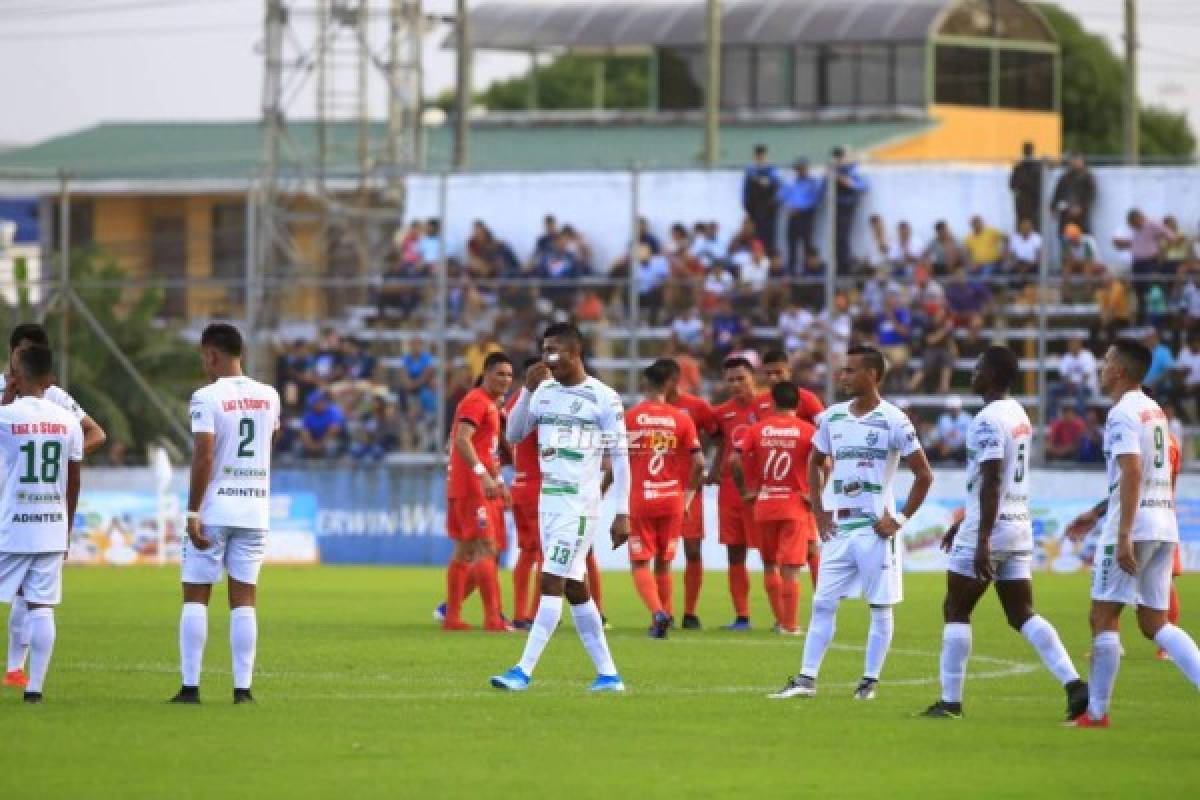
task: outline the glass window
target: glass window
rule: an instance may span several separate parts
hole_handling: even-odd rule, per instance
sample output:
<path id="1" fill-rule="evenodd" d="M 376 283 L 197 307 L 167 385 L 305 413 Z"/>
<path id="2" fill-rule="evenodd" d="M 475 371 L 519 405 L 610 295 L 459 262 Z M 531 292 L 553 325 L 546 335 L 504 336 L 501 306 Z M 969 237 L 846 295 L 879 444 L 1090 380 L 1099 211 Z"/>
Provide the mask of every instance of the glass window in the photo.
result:
<path id="1" fill-rule="evenodd" d="M 926 106 L 926 50 L 924 45 L 898 45 L 895 49 L 894 71 L 895 79 L 895 102 L 900 105 L 919 106 Z"/>
<path id="2" fill-rule="evenodd" d="M 989 49 L 946 45 L 938 45 L 936 49 L 935 66 L 935 102 L 942 103 L 975 106 L 990 106 L 990 75 L 991 53 Z"/>
<path id="3" fill-rule="evenodd" d="M 856 71 L 856 47 L 843 45 L 834 45 L 826 48 L 823 53 L 824 75 L 824 95 L 822 105 L 838 107 L 854 106 L 857 102 Z"/>
<path id="4" fill-rule="evenodd" d="M 72 249 L 90 248 L 94 243 L 94 203 L 88 199 L 71 199 L 69 211 L 69 244 Z M 60 203 L 57 197 L 51 199 L 52 216 L 51 245 L 56 251 L 60 242 Z"/>
<path id="5" fill-rule="evenodd" d="M 772 48 L 760 48 L 756 54 L 755 87 L 755 106 L 761 108 L 782 108 L 791 106 L 791 98 L 789 52 L 786 48 Z"/>
<path id="6" fill-rule="evenodd" d="M 891 48 L 883 45 L 865 45 L 859 48 L 858 57 L 858 96 L 857 101 L 859 105 L 876 107 L 889 105 L 892 101 L 891 70 Z"/>
<path id="7" fill-rule="evenodd" d="M 183 217 L 156 217 L 151 220 L 150 231 L 150 259 L 154 277 L 178 280 L 186 277 L 187 269 L 187 231 L 186 222 Z M 187 311 L 187 293 L 185 289 L 171 288 L 164 293 L 164 300 L 161 312 L 165 318 L 179 318 L 185 316 Z"/>
<path id="8" fill-rule="evenodd" d="M 816 107 L 819 103 L 819 77 L 818 52 L 815 48 L 797 47 L 793 55 L 793 98 L 795 106 L 802 108 L 809 108 Z"/>
<path id="9" fill-rule="evenodd" d="M 243 202 L 215 203 L 212 209 L 211 246 L 212 274 L 215 278 L 239 280 L 244 278 L 246 250 L 246 208 Z M 227 296 L 232 304 L 239 306 L 242 302 L 242 286 L 238 284 L 226 285 Z"/>
<path id="10" fill-rule="evenodd" d="M 938 34 L 1011 39 L 1026 41 L 1053 42 L 1055 37 L 1036 13 L 1017 0 L 964 0 L 948 14 Z"/>
<path id="11" fill-rule="evenodd" d="M 750 49 L 745 47 L 723 48 L 721 70 L 721 108 L 749 108 L 753 103 L 751 79 L 752 75 L 752 54 Z"/>
<path id="12" fill-rule="evenodd" d="M 658 52 L 659 105 L 662 110 L 689 110 L 702 108 L 704 103 L 705 65 L 703 49 L 697 48 L 661 48 Z"/>
<path id="13" fill-rule="evenodd" d="M 1047 53 L 1002 50 L 999 54 L 999 106 L 1009 108 L 1051 111 L 1054 107 L 1054 56 Z"/>

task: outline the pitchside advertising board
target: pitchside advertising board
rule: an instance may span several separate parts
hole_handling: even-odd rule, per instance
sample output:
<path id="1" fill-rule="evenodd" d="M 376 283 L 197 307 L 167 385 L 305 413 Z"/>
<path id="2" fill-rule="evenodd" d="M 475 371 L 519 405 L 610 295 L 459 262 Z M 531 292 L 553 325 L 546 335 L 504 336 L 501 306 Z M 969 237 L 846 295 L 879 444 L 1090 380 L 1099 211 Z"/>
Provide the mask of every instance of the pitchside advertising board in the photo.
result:
<path id="1" fill-rule="evenodd" d="M 268 558 L 273 563 L 444 565 L 452 548 L 445 534 L 445 468 L 384 468 L 306 469 L 276 470 L 273 477 L 271 530 Z M 147 470 L 87 470 L 70 549 L 70 564 L 120 565 L 178 563 L 188 475 L 176 470 L 168 490 L 159 495 Z M 1077 515 L 1094 504 L 1104 494 L 1104 476 L 1097 472 L 1035 471 L 1032 482 L 1036 569 L 1068 573 L 1089 568 L 1095 539 L 1076 545 L 1064 539 L 1065 526 Z M 965 473 L 960 470 L 937 470 L 930 498 L 904 529 L 905 568 L 912 571 L 941 571 L 946 565 L 938 543 L 965 493 Z M 1200 571 L 1200 476 L 1182 475 L 1179 481 L 1179 519 L 1185 570 Z M 711 570 L 725 565 L 725 552 L 716 539 L 716 490 L 708 486 L 705 495 L 705 561 Z M 627 550 L 612 551 L 607 539 L 613 511 L 605 504 L 599 523 L 595 552 L 603 569 L 627 569 Z M 895 493 L 902 503 L 911 479 L 902 474 Z M 510 543 L 516 538 L 509 518 Z M 507 555 L 510 564 L 515 557 L 511 547 Z"/>

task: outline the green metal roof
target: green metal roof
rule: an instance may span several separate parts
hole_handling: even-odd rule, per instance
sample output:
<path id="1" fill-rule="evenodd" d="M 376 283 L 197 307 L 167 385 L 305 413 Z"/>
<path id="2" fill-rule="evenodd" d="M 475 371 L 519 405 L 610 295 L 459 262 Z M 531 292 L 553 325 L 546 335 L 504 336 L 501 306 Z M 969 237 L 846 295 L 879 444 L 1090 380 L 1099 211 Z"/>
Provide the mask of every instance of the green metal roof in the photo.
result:
<path id="1" fill-rule="evenodd" d="M 50 177 L 62 169 L 81 180 L 239 180 L 256 174 L 264 151 L 258 122 L 149 122 L 141 123 L 107 123 L 0 154 L 0 181 L 7 177 Z M 644 168 L 693 168 L 698 166 L 703 141 L 700 125 L 677 124 L 543 125 L 475 125 L 471 131 L 470 168 L 480 170 L 624 169 L 635 163 Z M 914 135 L 934 124 L 927 120 L 723 126 L 721 137 L 721 166 L 740 166 L 747 162 L 753 144 L 765 143 L 782 163 L 797 157 L 824 159 L 835 144 L 857 152 Z M 289 124 L 292 145 L 285 150 L 285 161 L 313 170 L 317 126 L 310 122 Z M 351 172 L 356 161 L 355 128 L 348 126 L 335 130 L 330 173 Z M 428 129 L 428 170 L 448 169 L 452 142 L 451 126 Z M 379 152 L 387 129 L 381 122 L 372 126 L 373 148 Z"/>

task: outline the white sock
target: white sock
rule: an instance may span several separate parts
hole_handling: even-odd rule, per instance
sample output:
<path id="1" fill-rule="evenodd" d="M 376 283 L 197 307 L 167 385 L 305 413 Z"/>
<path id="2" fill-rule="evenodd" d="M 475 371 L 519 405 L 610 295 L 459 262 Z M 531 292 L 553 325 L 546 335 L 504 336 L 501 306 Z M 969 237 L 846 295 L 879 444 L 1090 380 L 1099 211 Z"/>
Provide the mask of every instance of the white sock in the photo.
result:
<path id="1" fill-rule="evenodd" d="M 190 687 L 198 687 L 199 683 L 208 629 L 207 606 L 201 603 L 184 603 L 181 611 L 179 640 L 182 678 L 182 685 Z"/>
<path id="2" fill-rule="evenodd" d="M 894 632 L 894 622 L 893 611 L 891 607 L 879 608 L 872 607 L 870 625 L 867 642 L 863 677 L 878 680 L 885 662 Z"/>
<path id="3" fill-rule="evenodd" d="M 56 637 L 56 628 L 53 608 L 42 607 L 29 611 L 30 647 L 30 673 L 26 692 L 42 693 Z"/>
<path id="4" fill-rule="evenodd" d="M 563 601 L 561 596 L 543 595 L 540 599 L 538 609 L 527 638 L 525 648 L 518 667 L 527 675 L 532 676 L 544 649 L 555 631 L 561 618 Z"/>
<path id="5" fill-rule="evenodd" d="M 603 619 L 593 600 L 589 599 L 586 603 L 578 605 L 570 605 L 575 626 L 579 636 L 600 675 L 617 675 L 617 670 L 610 653 L 603 627 Z"/>
<path id="6" fill-rule="evenodd" d="M 809 627 L 805 639 L 802 661 L 801 673 L 816 680 L 823 659 L 835 633 L 837 605 L 826 606 L 813 604 Z"/>
<path id="7" fill-rule="evenodd" d="M 1089 701 L 1088 714 L 1094 720 L 1101 720 L 1107 713 L 1120 664 L 1122 648 L 1118 632 L 1107 631 L 1094 636 L 1089 681 Z"/>
<path id="8" fill-rule="evenodd" d="M 30 633 L 28 621 L 28 606 L 23 595 L 16 595 L 11 604 L 8 628 L 9 637 L 8 642 L 7 671 L 13 671 L 23 669 L 29 648 L 30 640 Z"/>
<path id="9" fill-rule="evenodd" d="M 1020 633 L 1035 648 L 1046 667 L 1063 686 L 1079 679 L 1079 675 L 1056 630 L 1048 621 L 1038 615 L 1034 615 L 1020 628 Z"/>
<path id="10" fill-rule="evenodd" d="M 251 689 L 255 659 L 257 639 L 257 628 L 256 611 L 253 606 L 244 606 L 231 609 L 230 620 L 230 638 L 234 684 L 234 689 Z"/>
<path id="11" fill-rule="evenodd" d="M 967 664 L 972 646 L 972 629 L 969 623 L 946 623 L 944 627 L 940 669 L 942 692 L 941 700 L 948 703 L 961 703 Z"/>
<path id="12" fill-rule="evenodd" d="M 1200 688 L 1200 650 L 1194 640 L 1182 629 L 1169 623 L 1164 625 L 1154 637 L 1155 643 L 1169 654 L 1172 660 L 1193 684 Z"/>

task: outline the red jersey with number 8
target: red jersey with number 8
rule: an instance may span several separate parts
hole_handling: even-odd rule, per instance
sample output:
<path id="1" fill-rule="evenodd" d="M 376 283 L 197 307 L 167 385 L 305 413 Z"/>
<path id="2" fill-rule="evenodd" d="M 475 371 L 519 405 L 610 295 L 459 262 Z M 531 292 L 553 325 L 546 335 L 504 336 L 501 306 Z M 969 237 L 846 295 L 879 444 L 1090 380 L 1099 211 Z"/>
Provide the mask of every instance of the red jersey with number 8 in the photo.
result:
<path id="1" fill-rule="evenodd" d="M 629 411 L 625 419 L 628 436 L 630 464 L 633 482 L 630 497 L 630 510 L 632 515 L 655 516 L 683 515 L 684 499 L 694 453 L 701 449 L 695 425 L 688 413 L 668 404 L 654 401 L 644 401 Z"/>

